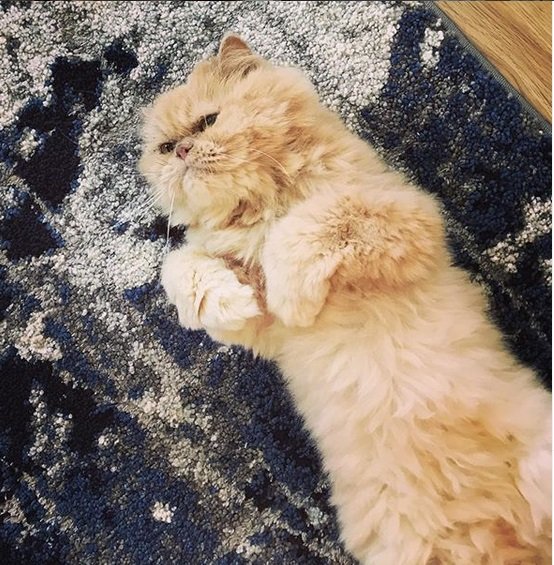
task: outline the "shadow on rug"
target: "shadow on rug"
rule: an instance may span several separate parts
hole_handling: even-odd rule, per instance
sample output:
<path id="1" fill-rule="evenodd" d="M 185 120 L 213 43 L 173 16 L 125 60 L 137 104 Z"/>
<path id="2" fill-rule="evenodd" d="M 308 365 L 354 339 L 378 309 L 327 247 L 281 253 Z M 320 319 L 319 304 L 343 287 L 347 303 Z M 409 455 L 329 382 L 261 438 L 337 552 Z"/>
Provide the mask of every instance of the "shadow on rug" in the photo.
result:
<path id="1" fill-rule="evenodd" d="M 488 73 L 424 4 L 387 2 L 180 2 L 2 2 L 0 17 L 2 56 L 0 106 L 0 153 L 2 186 L 0 240 L 1 395 L 0 402 L 1 507 L 0 546 L 1 563 L 31 563 L 351 564 L 338 541 L 336 523 L 318 458 L 275 368 L 238 349 L 218 346 L 202 333 L 180 329 L 158 286 L 158 273 L 165 243 L 166 223 L 151 210 L 139 210 L 147 197 L 145 182 L 136 174 L 138 110 L 162 90 L 180 83 L 196 61 L 213 51 L 224 31 L 239 31 L 264 57 L 301 66 L 314 81 L 324 101 L 342 115 L 350 127 L 374 144 L 388 162 L 440 197 L 445 206 L 451 243 L 457 258 L 489 292 L 493 314 L 519 358 L 534 367 L 548 383 L 550 363 L 550 241 L 551 133 Z M 174 244 L 184 234 L 172 229 Z"/>

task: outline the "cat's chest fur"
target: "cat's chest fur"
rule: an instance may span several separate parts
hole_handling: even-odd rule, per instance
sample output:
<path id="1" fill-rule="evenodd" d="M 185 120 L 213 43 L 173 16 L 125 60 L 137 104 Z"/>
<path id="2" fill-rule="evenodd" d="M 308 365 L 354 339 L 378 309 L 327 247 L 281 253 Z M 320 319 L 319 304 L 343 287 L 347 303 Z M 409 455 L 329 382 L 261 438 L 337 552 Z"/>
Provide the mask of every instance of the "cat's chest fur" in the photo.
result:
<path id="1" fill-rule="evenodd" d="M 259 264 L 261 252 L 271 223 L 261 223 L 257 225 L 248 227 L 232 227 L 218 230 L 201 227 L 189 228 L 187 235 L 188 244 L 201 247 L 206 251 L 208 255 L 215 257 L 232 257 L 238 261 L 245 264 Z"/>

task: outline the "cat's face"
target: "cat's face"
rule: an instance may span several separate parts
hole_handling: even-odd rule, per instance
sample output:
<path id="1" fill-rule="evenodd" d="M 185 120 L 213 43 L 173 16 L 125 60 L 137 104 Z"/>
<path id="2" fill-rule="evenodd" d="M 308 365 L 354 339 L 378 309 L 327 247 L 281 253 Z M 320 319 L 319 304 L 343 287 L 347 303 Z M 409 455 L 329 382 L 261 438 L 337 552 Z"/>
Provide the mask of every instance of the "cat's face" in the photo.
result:
<path id="1" fill-rule="evenodd" d="M 312 111 L 319 103 L 309 82 L 297 70 L 276 67 L 251 52 L 244 42 L 234 35 L 223 40 L 217 55 L 198 64 L 185 84 L 159 96 L 151 108 L 146 109 L 143 136 L 144 146 L 139 168 L 152 187 L 162 210 L 171 217 L 171 224 L 202 225 L 219 228 L 234 225 L 248 226 L 266 220 L 283 211 L 294 198 L 293 178 L 305 165 L 305 151 L 316 116 Z"/>

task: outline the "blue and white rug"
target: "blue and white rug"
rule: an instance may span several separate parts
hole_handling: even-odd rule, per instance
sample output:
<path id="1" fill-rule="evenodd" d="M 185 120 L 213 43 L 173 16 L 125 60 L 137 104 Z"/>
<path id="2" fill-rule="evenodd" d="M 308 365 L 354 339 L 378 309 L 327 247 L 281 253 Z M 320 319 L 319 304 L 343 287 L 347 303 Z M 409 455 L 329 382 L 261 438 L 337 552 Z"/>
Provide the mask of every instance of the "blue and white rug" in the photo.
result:
<path id="1" fill-rule="evenodd" d="M 426 189 L 440 196 L 446 207 L 451 243 L 457 258 L 489 292 L 493 314 L 519 358 L 535 367 L 547 382 L 550 368 L 550 245 L 551 131 L 485 70 L 456 34 L 442 24 L 427 3 L 411 2 L 3 2 L 0 14 L 0 182 L 0 562 L 24 564 L 166 563 L 199 564 L 351 564 L 337 539 L 337 527 L 318 457 L 276 369 L 241 350 L 218 346 L 203 333 L 179 329 L 174 311 L 167 306 L 157 280 L 165 243 L 166 222 L 153 211 L 138 212 L 148 196 L 146 184 L 137 173 L 139 109 L 162 91 L 180 83 L 198 60 L 213 51 L 225 30 L 240 32 L 264 57 L 300 66 L 313 80 L 324 101 L 340 113 L 352 129 L 374 144 L 392 167 L 401 168 Z M 173 245 L 183 236 L 182 230 L 172 229 Z"/>

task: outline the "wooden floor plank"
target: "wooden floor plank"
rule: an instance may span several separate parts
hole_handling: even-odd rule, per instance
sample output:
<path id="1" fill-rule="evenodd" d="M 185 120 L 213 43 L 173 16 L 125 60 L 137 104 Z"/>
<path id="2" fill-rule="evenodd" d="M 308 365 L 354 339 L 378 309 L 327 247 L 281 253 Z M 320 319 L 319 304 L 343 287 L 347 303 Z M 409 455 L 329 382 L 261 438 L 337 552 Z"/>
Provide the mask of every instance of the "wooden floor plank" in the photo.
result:
<path id="1" fill-rule="evenodd" d="M 437 5 L 445 12 L 481 52 L 502 74 L 548 121 L 552 122 L 552 3 L 548 1 L 437 1 Z"/>

